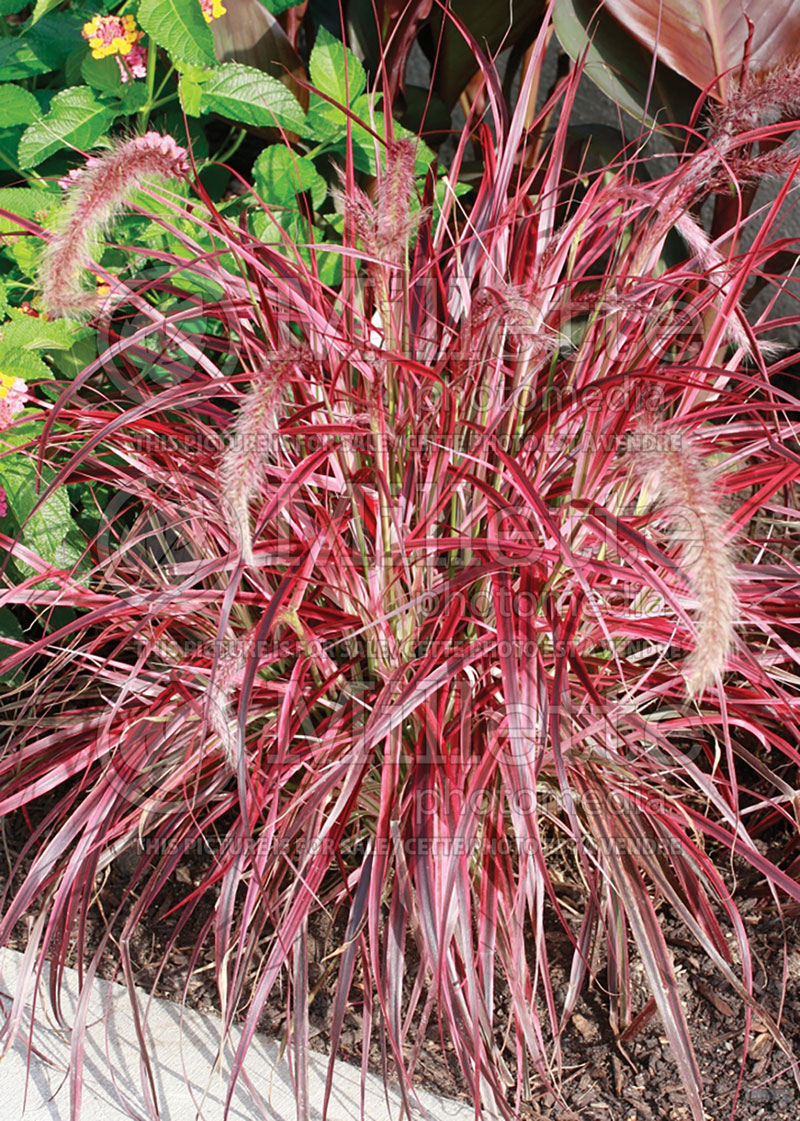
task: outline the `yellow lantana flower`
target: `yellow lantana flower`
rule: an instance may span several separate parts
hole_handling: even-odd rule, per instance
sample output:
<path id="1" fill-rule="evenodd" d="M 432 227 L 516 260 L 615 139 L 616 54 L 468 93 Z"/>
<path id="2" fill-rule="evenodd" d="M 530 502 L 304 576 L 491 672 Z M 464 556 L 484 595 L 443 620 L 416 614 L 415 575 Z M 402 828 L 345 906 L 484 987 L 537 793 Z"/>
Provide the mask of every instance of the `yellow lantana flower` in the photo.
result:
<path id="1" fill-rule="evenodd" d="M 224 6 L 221 0 L 201 0 L 201 5 L 204 17 L 209 24 L 213 19 L 217 19 L 226 14 L 227 10 Z"/>
<path id="2" fill-rule="evenodd" d="M 94 58 L 100 59 L 114 55 L 127 56 L 143 36 L 143 32 L 137 28 L 134 17 L 130 15 L 119 16 L 97 16 L 82 26 L 82 35 L 89 43 Z"/>

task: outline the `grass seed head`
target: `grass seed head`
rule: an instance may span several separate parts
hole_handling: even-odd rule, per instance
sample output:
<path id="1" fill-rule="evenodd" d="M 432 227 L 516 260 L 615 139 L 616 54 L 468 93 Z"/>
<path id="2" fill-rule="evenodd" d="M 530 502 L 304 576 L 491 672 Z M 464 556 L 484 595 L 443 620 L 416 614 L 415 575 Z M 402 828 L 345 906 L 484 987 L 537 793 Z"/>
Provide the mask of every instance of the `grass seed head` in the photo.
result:
<path id="1" fill-rule="evenodd" d="M 735 562 L 711 471 L 704 461 L 698 445 L 688 433 L 675 431 L 648 418 L 641 422 L 628 438 L 627 451 L 632 468 L 650 497 L 672 515 L 673 539 L 680 543 L 683 563 L 697 601 L 695 646 L 685 669 L 686 687 L 690 696 L 699 695 L 711 686 L 724 669 L 733 641 L 738 614 Z"/>
<path id="2" fill-rule="evenodd" d="M 73 170 L 63 183 L 67 191 L 66 205 L 58 227 L 45 248 L 40 273 L 42 309 L 51 317 L 80 317 L 93 312 L 97 306 L 97 292 L 86 289 L 82 282 L 83 274 L 89 267 L 92 248 L 134 192 L 153 181 L 187 177 L 188 171 L 187 152 L 172 137 L 151 131 L 139 137 L 116 143 L 109 151 L 89 158 L 82 169 Z"/>

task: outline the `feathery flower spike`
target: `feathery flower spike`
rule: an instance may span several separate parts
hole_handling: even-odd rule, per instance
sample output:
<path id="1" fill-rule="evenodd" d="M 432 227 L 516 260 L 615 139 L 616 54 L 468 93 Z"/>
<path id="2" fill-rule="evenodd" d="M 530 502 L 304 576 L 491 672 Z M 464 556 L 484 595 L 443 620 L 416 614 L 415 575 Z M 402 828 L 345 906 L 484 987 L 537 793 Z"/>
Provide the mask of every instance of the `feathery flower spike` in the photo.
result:
<path id="1" fill-rule="evenodd" d="M 259 488 L 263 467 L 273 456 L 278 420 L 278 407 L 285 385 L 287 366 L 286 361 L 278 361 L 270 371 L 254 374 L 252 384 L 241 405 L 234 424 L 231 438 L 220 463 L 218 478 L 220 492 L 229 515 L 231 536 L 240 547 L 243 561 L 249 565 L 254 564 L 249 508 L 251 499 Z"/>
<path id="2" fill-rule="evenodd" d="M 43 309 L 52 317 L 77 316 L 95 311 L 98 301 L 97 293 L 88 291 L 82 284 L 82 273 L 89 267 L 91 246 L 102 234 L 133 192 L 152 180 L 186 176 L 188 172 L 187 153 L 173 138 L 152 132 L 123 142 L 104 154 L 89 158 L 83 168 L 60 181 L 69 190 L 63 220 L 46 247 L 40 272 Z"/>
<path id="3" fill-rule="evenodd" d="M 409 140 L 401 140 L 389 144 L 386 153 L 386 166 L 377 191 L 375 230 L 378 255 L 384 259 L 392 261 L 403 261 L 416 222 L 411 213 L 411 202 L 414 192 L 414 173 L 415 153 L 414 144 Z"/>
<path id="4" fill-rule="evenodd" d="M 642 421 L 628 439 L 627 454 L 634 473 L 652 497 L 674 515 L 673 537 L 678 540 L 680 514 L 688 514 L 694 540 L 689 542 L 682 538 L 682 563 L 697 601 L 696 643 L 685 667 L 686 688 L 690 696 L 700 696 L 723 671 L 733 640 L 738 611 L 738 603 L 735 589 L 736 573 L 732 550 L 725 531 L 725 522 L 715 490 L 712 472 L 704 462 L 694 440 L 687 434 L 669 430 L 648 420 Z"/>
<path id="5" fill-rule="evenodd" d="M 233 694 L 241 682 L 247 660 L 240 645 L 233 644 L 230 649 L 222 652 L 208 690 L 209 724 L 218 737 L 227 762 L 234 774 L 238 772 L 238 725 L 236 715 L 232 708 Z"/>
<path id="6" fill-rule="evenodd" d="M 386 163 L 376 190 L 376 200 L 374 205 L 364 192 L 357 188 L 352 192 L 341 195 L 345 208 L 366 251 L 379 262 L 394 265 L 403 261 L 417 218 L 411 214 L 411 202 L 414 190 L 414 146 L 411 141 L 401 140 L 387 145 Z"/>

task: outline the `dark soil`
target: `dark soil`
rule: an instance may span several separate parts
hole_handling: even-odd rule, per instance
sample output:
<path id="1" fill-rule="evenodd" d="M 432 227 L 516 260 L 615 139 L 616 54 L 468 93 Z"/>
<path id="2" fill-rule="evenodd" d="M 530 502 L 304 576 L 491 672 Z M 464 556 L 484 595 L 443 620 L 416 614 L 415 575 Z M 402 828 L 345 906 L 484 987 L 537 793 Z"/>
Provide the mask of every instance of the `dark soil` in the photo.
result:
<path id="1" fill-rule="evenodd" d="M 567 1110 L 548 1093 L 534 1090 L 520 1113 L 521 1121 L 545 1118 L 551 1121 L 689 1121 L 684 1093 L 657 1014 L 647 1017 L 647 993 L 639 962 L 632 963 L 638 1007 L 645 1010 L 623 1040 L 615 1039 L 609 1024 L 608 1001 L 599 982 L 588 988 L 563 1038 L 562 1091 Z M 734 1102 L 736 1121 L 796 1121 L 800 1115 L 800 1095 L 788 1061 L 756 1018 L 752 1027 L 749 1052 L 743 1063 L 744 1017 L 742 1003 L 720 978 L 713 965 L 687 938 L 682 925 L 663 912 L 663 926 L 671 948 L 704 1083 L 706 1110 L 713 1121 L 730 1118 Z M 786 918 L 783 928 L 772 903 L 752 898 L 739 901 L 753 952 L 755 995 L 780 1022 L 783 1032 L 800 1055 L 800 917 Z M 165 893 L 161 909 L 152 911 L 132 942 L 137 984 L 151 990 L 177 920 L 165 916 L 202 878 L 206 866 L 188 854 Z M 216 900 L 205 899 L 183 931 L 156 983 L 156 995 L 180 1000 L 186 989 L 186 1005 L 205 1011 L 218 1011 L 216 990 L 208 967 L 187 978 L 188 965 L 203 923 Z M 317 919 L 311 926 L 310 984 L 319 986 L 310 1008 L 312 1047 L 325 1052 L 336 976 L 326 976 L 321 962 L 343 936 L 337 925 Z M 470 1100 L 450 1047 L 442 1043 L 434 1026 L 422 1048 L 416 1079 L 425 1088 L 452 1097 Z M 130 867 L 123 861 L 109 870 L 99 890 L 88 942 L 96 945 L 107 919 L 130 883 Z M 360 1060 L 361 1018 L 357 1003 L 347 1012 L 339 1055 L 354 1062 Z M 571 950 L 565 939 L 561 948 L 553 936 L 552 975 L 557 991 L 566 986 Z M 280 1035 L 285 1025 L 286 1008 L 277 992 L 267 1007 L 260 1026 L 267 1034 Z M 7 857 L 20 847 L 29 832 L 17 815 L 3 823 Z M 112 979 L 119 963 L 113 942 L 105 954 L 100 974 Z M 381 1072 L 381 1050 L 375 1042 L 370 1058 L 374 1070 Z M 25 930 L 21 923 L 16 948 L 24 946 Z M 785 971 L 785 1001 L 780 1006 Z"/>

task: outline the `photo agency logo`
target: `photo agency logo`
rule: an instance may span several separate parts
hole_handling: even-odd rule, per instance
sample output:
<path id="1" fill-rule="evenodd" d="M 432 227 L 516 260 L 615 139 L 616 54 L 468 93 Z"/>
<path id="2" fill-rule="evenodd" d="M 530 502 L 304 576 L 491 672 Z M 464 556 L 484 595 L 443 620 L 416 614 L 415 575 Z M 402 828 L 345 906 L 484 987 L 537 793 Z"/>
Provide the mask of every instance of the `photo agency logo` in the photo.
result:
<path id="1" fill-rule="evenodd" d="M 121 594 L 129 598 L 158 591 L 164 594 L 180 595 L 202 581 L 205 572 L 224 562 L 235 542 L 240 514 L 221 492 L 208 495 L 197 493 L 187 499 L 175 495 L 173 489 L 155 484 L 151 489 L 144 479 L 136 494 L 116 490 L 103 511 L 102 526 L 97 539 L 97 556 L 104 578 L 114 585 L 121 585 Z"/>
<path id="2" fill-rule="evenodd" d="M 192 274 L 191 278 L 162 266 L 141 269 L 103 299 L 97 322 L 97 345 L 102 367 L 112 384 L 130 400 L 138 404 L 158 394 L 191 382 L 198 371 L 218 380 L 236 372 L 239 325 L 211 293 L 202 290 L 202 278 Z"/>
<path id="3" fill-rule="evenodd" d="M 214 648 L 195 650 L 165 636 L 149 652 L 147 666 L 165 681 L 173 680 L 181 702 L 170 696 L 163 706 L 150 708 L 140 692 L 126 699 L 124 689 L 119 704 L 111 711 L 98 743 L 106 783 L 127 801 L 141 808 L 148 815 L 173 812 L 177 800 L 191 798 L 194 805 L 219 793 L 217 782 L 196 783 L 209 750 L 230 760 L 238 752 L 235 708 L 230 707 L 233 683 L 226 650 L 216 660 Z M 96 545 L 105 583 L 116 589 L 122 603 L 141 603 L 157 614 L 171 601 L 184 602 L 193 595 L 200 595 L 227 561 L 233 512 L 225 510 L 223 499 L 198 495 L 183 504 L 170 493 L 148 492 L 144 484 L 138 494 L 116 492 L 105 509 L 103 526 Z M 132 673 L 131 682 L 142 682 L 141 673 Z"/>
<path id="4" fill-rule="evenodd" d="M 238 732 L 237 714 L 224 690 L 198 688 L 193 694 L 184 681 L 185 703 L 164 710 L 139 711 L 133 718 L 124 706 L 112 713 L 98 737 L 98 755 L 103 767 L 103 783 L 151 823 L 155 817 L 173 815 L 180 806 L 190 806 L 195 810 L 215 802 L 234 780 L 228 765 L 217 766 L 217 779 L 211 775 L 203 763 L 223 760 L 235 749 Z"/>

